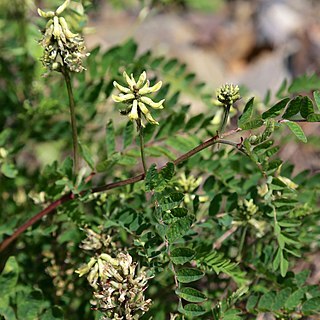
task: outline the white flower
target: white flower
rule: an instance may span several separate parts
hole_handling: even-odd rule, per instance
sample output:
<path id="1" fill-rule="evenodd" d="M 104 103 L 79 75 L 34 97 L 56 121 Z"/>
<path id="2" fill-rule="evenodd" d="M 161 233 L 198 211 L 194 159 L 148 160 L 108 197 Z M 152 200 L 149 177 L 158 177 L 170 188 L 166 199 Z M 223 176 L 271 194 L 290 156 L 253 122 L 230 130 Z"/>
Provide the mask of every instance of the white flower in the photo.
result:
<path id="1" fill-rule="evenodd" d="M 158 125 L 159 124 L 152 116 L 147 106 L 148 106 L 154 109 L 163 109 L 163 104 L 165 99 L 158 102 L 155 102 L 150 98 L 144 95 L 158 91 L 162 85 L 161 81 L 157 82 L 155 85 L 150 87 L 150 83 L 146 77 L 146 73 L 144 70 L 139 77 L 138 81 L 136 81 L 132 73 L 130 78 L 126 72 L 122 73 L 124 78 L 127 83 L 128 87 L 124 87 L 115 81 L 113 83 L 114 87 L 118 89 L 121 92 L 117 95 L 112 95 L 112 99 L 117 102 L 128 104 L 128 108 L 120 113 L 128 115 L 129 119 L 142 125 L 141 120 L 142 114 L 149 123 Z"/>

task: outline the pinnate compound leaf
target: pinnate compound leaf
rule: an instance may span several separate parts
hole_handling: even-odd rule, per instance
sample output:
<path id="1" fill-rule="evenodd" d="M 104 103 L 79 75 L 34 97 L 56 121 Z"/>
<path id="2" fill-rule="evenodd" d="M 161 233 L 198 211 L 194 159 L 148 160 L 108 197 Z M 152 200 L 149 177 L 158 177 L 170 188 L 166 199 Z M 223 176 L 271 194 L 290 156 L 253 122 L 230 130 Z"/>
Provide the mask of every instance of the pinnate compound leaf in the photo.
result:
<path id="1" fill-rule="evenodd" d="M 189 302 L 199 303 L 204 301 L 207 299 L 205 295 L 202 292 L 190 287 L 185 287 L 176 290 L 176 294 L 183 299 Z"/>
<path id="2" fill-rule="evenodd" d="M 270 118 L 274 118 L 281 114 L 282 110 L 285 108 L 287 104 L 290 99 L 291 98 L 284 98 L 268 110 L 262 114 L 262 118 L 265 119 Z"/>
<path id="3" fill-rule="evenodd" d="M 177 278 L 180 283 L 188 283 L 196 281 L 200 279 L 204 276 L 204 273 L 201 271 L 197 269 L 191 268 L 183 268 L 185 269 L 181 269 L 176 272 Z"/>
<path id="4" fill-rule="evenodd" d="M 181 248 L 176 248 L 171 251 L 170 257 L 171 261 L 175 264 L 185 264 L 185 263 L 190 261 L 194 258 L 195 254 L 195 252 L 193 249 L 186 247 L 179 247 Z"/>
<path id="5" fill-rule="evenodd" d="M 250 120 L 251 120 L 253 113 L 253 107 L 254 97 L 252 97 L 246 104 L 243 112 L 241 116 L 239 117 L 238 124 L 239 127 L 242 128 L 242 126 Z"/>
<path id="6" fill-rule="evenodd" d="M 305 143 L 307 142 L 307 139 L 302 129 L 297 123 L 291 121 L 288 121 L 284 122 L 296 137 L 301 141 Z"/>

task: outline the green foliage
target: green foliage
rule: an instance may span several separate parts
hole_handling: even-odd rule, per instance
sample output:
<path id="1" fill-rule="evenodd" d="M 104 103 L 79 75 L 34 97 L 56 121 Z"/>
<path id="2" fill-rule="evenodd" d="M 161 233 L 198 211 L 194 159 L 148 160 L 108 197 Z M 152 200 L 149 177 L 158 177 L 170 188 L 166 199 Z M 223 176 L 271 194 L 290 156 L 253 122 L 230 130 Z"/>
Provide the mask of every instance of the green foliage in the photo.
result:
<path id="1" fill-rule="evenodd" d="M 284 81 L 272 101 L 270 93 L 262 103 L 259 97 L 245 97 L 236 103 L 240 114 L 233 114 L 224 138 L 215 135 L 220 126 L 216 119 L 220 106 L 213 106 L 215 88 L 198 81 L 196 75 L 177 59 L 157 56 L 151 51 L 140 54 L 136 43 L 130 39 L 105 51 L 98 47 L 92 50 L 85 63 L 87 72 L 71 75 L 75 101 L 81 160 L 81 169 L 75 175 L 71 155 L 72 144 L 67 95 L 63 78 L 59 72 L 43 77 L 35 38 L 41 38 L 30 19 L 10 21 L 5 41 L 0 41 L 0 46 L 10 53 L 2 56 L 0 94 L 2 109 L 0 120 L 0 211 L 1 270 L 0 281 L 0 317 L 4 319 L 102 319 L 106 310 L 94 303 L 105 289 L 100 273 L 105 272 L 98 257 L 112 257 L 114 265 L 117 257 L 124 252 L 132 257 L 130 266 L 135 268 L 135 275 L 145 272 L 146 289 L 140 291 L 146 301 L 151 300 L 142 319 L 187 319 L 251 319 L 266 311 L 280 319 L 302 318 L 320 315 L 320 287 L 310 284 L 309 262 L 319 249 L 319 174 L 306 171 L 297 174 L 290 162 L 277 158 L 278 150 L 285 152 L 287 143 L 307 143 L 306 127 L 320 121 L 320 91 L 309 92 L 319 88 L 319 79 L 316 75 L 299 77 L 291 82 Z M 111 99 L 114 81 L 121 82 L 123 70 L 130 74 L 141 74 L 145 69 L 151 86 L 161 80 L 163 84 L 155 96 L 155 101 L 165 100 L 163 110 L 152 110 L 160 126 L 147 123 L 143 130 L 144 146 L 140 146 L 136 124 L 119 114 Z M 189 98 L 206 108 L 203 113 L 193 113 L 190 105 L 185 103 Z M 318 137 L 308 136 L 308 143 L 319 151 Z M 205 2 L 183 1 L 188 6 L 205 6 Z M 147 172 L 142 171 L 141 152 L 146 156 Z M 79 277 L 74 271 L 89 268 L 85 277 Z M 22 32 L 32 30 L 16 38 L 16 31 Z M 0 15 L 1 22 L 9 18 Z M 26 10 L 23 15 L 33 17 Z M 22 20 L 26 29 L 18 25 Z M 291 272 L 303 268 L 303 272 Z"/>

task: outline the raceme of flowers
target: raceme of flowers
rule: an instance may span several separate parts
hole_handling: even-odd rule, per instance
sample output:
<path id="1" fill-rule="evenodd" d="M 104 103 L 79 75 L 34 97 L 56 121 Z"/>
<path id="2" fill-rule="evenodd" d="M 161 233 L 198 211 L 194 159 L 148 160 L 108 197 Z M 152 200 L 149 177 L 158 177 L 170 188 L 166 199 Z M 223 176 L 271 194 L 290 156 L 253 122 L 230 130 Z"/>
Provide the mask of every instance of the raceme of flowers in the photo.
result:
<path id="1" fill-rule="evenodd" d="M 217 99 L 219 102 L 226 106 L 230 106 L 238 100 L 240 99 L 240 96 L 239 89 L 238 85 L 228 84 L 226 84 L 217 89 L 216 93 Z"/>
<path id="2" fill-rule="evenodd" d="M 113 83 L 114 87 L 120 91 L 119 95 L 112 95 L 112 99 L 116 102 L 126 103 L 128 106 L 126 109 L 121 111 L 121 114 L 128 115 L 130 120 L 135 121 L 143 126 L 141 120 L 142 114 L 149 123 L 158 125 L 159 124 L 152 116 L 147 106 L 148 106 L 154 109 L 163 109 L 163 104 L 165 99 L 158 102 L 155 102 L 150 98 L 145 95 L 158 91 L 162 85 L 161 81 L 157 82 L 155 85 L 150 87 L 150 82 L 147 80 L 145 71 L 141 73 L 137 82 L 132 73 L 130 77 L 124 70 L 123 76 L 127 84 L 127 88 L 121 85 L 115 81 Z"/>
<path id="3" fill-rule="evenodd" d="M 132 257 L 127 253 L 121 252 L 114 258 L 108 254 L 103 253 L 96 257 L 92 257 L 88 264 L 80 268 L 76 272 L 80 277 L 87 274 L 87 278 L 91 286 L 97 290 L 94 294 L 95 300 L 95 309 L 99 310 L 105 313 L 107 317 L 103 319 L 113 319 L 122 320 L 127 319 L 132 320 L 139 319 L 145 312 L 149 310 L 151 303 L 151 299 L 145 299 L 144 292 L 147 287 L 147 283 L 150 278 L 147 274 L 144 267 L 137 271 L 137 263 L 133 262 Z"/>
<path id="4" fill-rule="evenodd" d="M 51 71 L 53 70 L 60 71 L 64 65 L 70 72 L 80 72 L 85 70 L 82 64 L 82 59 L 90 54 L 88 53 L 84 53 L 85 49 L 83 38 L 78 34 L 72 33 L 69 28 L 65 18 L 59 16 L 67 7 L 71 0 L 66 0 L 55 12 L 51 11 L 45 12 L 39 9 L 38 10 L 39 15 L 44 18 L 50 18 L 43 33 L 44 34 L 42 38 L 39 42 L 44 49 L 44 53 L 41 61 L 46 68 Z"/>

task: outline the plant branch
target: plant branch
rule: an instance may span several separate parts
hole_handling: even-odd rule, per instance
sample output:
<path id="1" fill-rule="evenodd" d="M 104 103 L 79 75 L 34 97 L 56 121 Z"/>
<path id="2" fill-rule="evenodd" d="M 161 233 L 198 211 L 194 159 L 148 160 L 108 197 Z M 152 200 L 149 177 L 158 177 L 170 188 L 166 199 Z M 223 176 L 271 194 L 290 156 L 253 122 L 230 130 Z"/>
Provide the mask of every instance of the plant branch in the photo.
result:
<path id="1" fill-rule="evenodd" d="M 238 227 L 239 226 L 234 225 L 231 229 L 227 230 L 224 234 L 217 239 L 213 245 L 213 249 L 219 249 L 221 246 L 224 240 L 225 240 L 229 237 L 235 232 L 237 231 Z"/>
<path id="2" fill-rule="evenodd" d="M 4 251 L 14 240 L 28 228 L 34 224 L 38 221 L 43 217 L 51 213 L 59 206 L 64 203 L 72 200 L 77 197 L 72 193 L 70 192 L 59 199 L 50 204 L 49 206 L 34 216 L 17 229 L 12 235 L 3 241 L 0 245 L 0 252 Z M 218 139 L 218 137 L 214 137 L 202 143 L 188 152 L 184 154 L 172 162 L 176 165 L 180 164 L 199 152 L 215 144 L 222 144 L 229 145 L 246 154 L 243 150 L 240 145 L 232 141 L 222 139 Z M 131 184 L 144 180 L 146 174 L 142 173 L 133 177 L 120 181 L 115 182 L 85 190 L 80 193 L 80 196 L 88 192 L 95 193 L 104 192 L 112 189 Z M 162 166 L 157 170 L 161 170 L 161 169 L 166 166 Z"/>
<path id="3" fill-rule="evenodd" d="M 62 66 L 62 73 L 64 76 L 65 81 L 67 88 L 69 100 L 70 117 L 72 132 L 73 147 L 74 175 L 78 175 L 77 174 L 79 170 L 79 158 L 78 141 L 77 126 L 76 122 L 75 107 L 75 103 L 72 88 L 70 76 L 69 72 L 66 67 Z"/>

